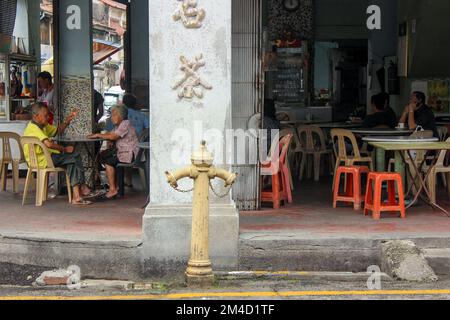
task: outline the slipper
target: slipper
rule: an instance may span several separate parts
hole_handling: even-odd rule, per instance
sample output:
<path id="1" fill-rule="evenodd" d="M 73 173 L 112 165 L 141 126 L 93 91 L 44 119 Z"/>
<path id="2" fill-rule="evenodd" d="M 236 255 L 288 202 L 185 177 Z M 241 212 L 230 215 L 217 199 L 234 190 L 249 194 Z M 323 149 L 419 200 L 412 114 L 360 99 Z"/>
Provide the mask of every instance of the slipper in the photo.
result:
<path id="1" fill-rule="evenodd" d="M 103 194 L 104 192 L 105 191 L 98 190 L 96 191 L 94 191 L 87 195 L 84 195 L 83 198 L 92 199 L 90 198 L 95 198 Z"/>
<path id="2" fill-rule="evenodd" d="M 112 201 L 117 199 L 118 195 L 117 193 L 115 196 L 111 197 L 108 197 L 107 198 L 106 193 L 104 194 L 98 198 L 97 199 L 97 200 L 102 201 Z"/>
<path id="3" fill-rule="evenodd" d="M 72 202 L 72 205 L 79 206 L 83 206 L 92 205 L 93 203 L 89 201 L 85 200 L 83 200 L 76 202 Z"/>

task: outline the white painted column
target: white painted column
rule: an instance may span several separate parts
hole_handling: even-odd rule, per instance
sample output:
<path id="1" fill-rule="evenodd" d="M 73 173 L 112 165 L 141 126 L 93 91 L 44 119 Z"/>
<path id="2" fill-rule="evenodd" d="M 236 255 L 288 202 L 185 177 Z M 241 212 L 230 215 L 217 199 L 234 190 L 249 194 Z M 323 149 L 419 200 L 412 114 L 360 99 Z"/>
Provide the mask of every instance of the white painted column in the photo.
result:
<path id="1" fill-rule="evenodd" d="M 143 258 L 145 271 L 152 274 L 184 270 L 189 254 L 192 193 L 180 193 L 172 189 L 167 182 L 164 172 L 189 165 L 192 148 L 198 149 L 202 138 L 212 142 L 214 137 L 207 133 L 203 137 L 201 133 L 213 129 L 224 135 L 216 137 L 216 141 L 225 139 L 225 129 L 232 129 L 231 120 L 231 0 L 216 1 L 198 0 L 197 10 L 204 9 L 206 15 L 200 28 L 186 28 L 181 20 L 175 21 L 172 17 L 181 2 L 176 0 L 150 1 L 150 93 L 151 147 L 151 202 L 146 211 L 143 222 Z M 212 196 L 210 232 L 211 258 L 214 268 L 218 269 L 233 268 L 237 267 L 239 218 L 235 206 L 230 196 L 220 200 Z M 193 61 L 197 55 L 202 55 L 206 65 L 198 69 L 198 76 L 213 88 L 197 87 L 203 92 L 204 98 L 180 99 L 178 95 L 180 88 L 174 91 L 173 86 L 182 76 L 180 57 L 184 56 L 188 61 Z M 216 155 L 216 166 L 230 169 L 223 161 L 223 152 L 214 149 L 214 145 L 210 143 L 209 147 Z M 192 181 L 188 179 L 180 184 L 180 188 L 189 189 L 192 185 Z M 213 184 L 219 189 L 219 181 Z"/>

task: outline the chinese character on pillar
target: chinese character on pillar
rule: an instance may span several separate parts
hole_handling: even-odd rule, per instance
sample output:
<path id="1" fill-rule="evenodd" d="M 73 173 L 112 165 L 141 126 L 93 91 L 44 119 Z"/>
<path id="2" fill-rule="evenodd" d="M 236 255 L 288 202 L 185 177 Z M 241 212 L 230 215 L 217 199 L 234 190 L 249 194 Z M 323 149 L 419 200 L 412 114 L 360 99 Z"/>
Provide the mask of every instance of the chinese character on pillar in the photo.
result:
<path id="1" fill-rule="evenodd" d="M 206 14 L 205 10 L 201 8 L 198 8 L 197 0 L 177 0 L 180 2 L 176 11 L 173 16 L 174 21 L 178 21 L 181 20 L 183 24 L 186 28 L 198 28 L 202 27 L 202 23 L 205 18 Z"/>
<path id="2" fill-rule="evenodd" d="M 193 61 L 189 61 L 185 56 L 181 56 L 180 59 L 181 65 L 180 70 L 185 74 L 171 87 L 175 90 L 180 88 L 178 95 L 180 99 L 186 98 L 187 99 L 191 99 L 195 96 L 200 99 L 202 99 L 204 95 L 202 88 L 209 90 L 213 87 L 200 77 L 199 73 L 199 69 L 205 65 L 205 62 L 201 53 L 195 57 Z"/>

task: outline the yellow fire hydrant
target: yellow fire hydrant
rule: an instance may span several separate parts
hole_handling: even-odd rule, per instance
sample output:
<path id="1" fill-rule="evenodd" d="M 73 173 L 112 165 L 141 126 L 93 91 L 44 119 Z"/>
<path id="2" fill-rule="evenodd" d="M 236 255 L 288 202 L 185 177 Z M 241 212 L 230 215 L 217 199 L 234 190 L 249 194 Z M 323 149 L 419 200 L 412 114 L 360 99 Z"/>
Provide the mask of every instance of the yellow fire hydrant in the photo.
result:
<path id="1" fill-rule="evenodd" d="M 194 152 L 191 159 L 192 166 L 178 170 L 172 173 L 166 172 L 168 182 L 174 189 L 178 190 L 178 181 L 185 178 L 190 178 L 194 180 L 194 189 L 192 224 L 191 253 L 186 272 L 186 281 L 189 286 L 208 286 L 212 285 L 214 278 L 209 257 L 209 192 L 210 180 L 219 178 L 225 181 L 225 187 L 231 187 L 238 176 L 225 170 L 213 167 L 213 154 L 207 150 L 205 141 L 203 140 L 199 151 Z"/>

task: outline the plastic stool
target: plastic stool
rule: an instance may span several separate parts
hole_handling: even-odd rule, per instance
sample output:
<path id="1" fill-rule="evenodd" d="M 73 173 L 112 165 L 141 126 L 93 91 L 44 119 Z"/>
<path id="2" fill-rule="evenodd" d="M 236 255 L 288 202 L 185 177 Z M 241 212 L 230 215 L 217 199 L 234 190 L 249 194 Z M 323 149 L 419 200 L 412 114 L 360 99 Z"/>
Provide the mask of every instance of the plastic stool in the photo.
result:
<path id="1" fill-rule="evenodd" d="M 371 210 L 373 213 L 373 219 L 378 220 L 381 218 L 381 212 L 392 211 L 400 211 L 402 219 L 406 218 L 403 184 L 401 175 L 397 173 L 369 173 L 365 203 L 364 215 L 368 215 Z M 387 203 L 383 203 L 381 198 L 383 182 L 388 182 L 388 199 Z M 399 201 L 396 200 L 396 192 L 395 183 L 397 183 L 398 195 Z"/>
<path id="2" fill-rule="evenodd" d="M 338 168 L 335 176 L 334 187 L 333 208 L 337 208 L 337 202 L 354 203 L 354 210 L 360 210 L 361 208 L 362 199 L 364 199 L 361 188 L 361 174 L 369 174 L 370 172 L 369 168 L 365 166 L 351 166 L 345 167 L 343 166 Z M 346 180 L 345 195 L 339 195 L 339 188 L 342 174 L 345 174 Z"/>

